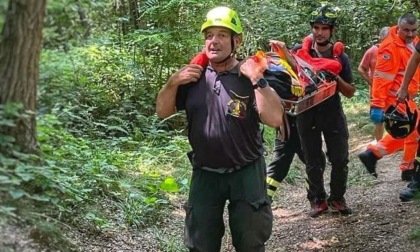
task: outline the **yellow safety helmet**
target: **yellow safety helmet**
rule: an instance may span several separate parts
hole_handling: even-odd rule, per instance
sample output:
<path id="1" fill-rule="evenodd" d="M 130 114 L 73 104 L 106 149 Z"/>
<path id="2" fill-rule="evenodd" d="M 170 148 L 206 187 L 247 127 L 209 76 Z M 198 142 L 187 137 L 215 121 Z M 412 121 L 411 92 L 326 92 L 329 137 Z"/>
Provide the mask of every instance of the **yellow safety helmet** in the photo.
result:
<path id="1" fill-rule="evenodd" d="M 201 32 L 210 27 L 214 27 L 215 26 L 228 28 L 237 34 L 241 34 L 243 30 L 242 27 L 241 22 L 236 12 L 228 7 L 220 6 L 221 7 L 216 7 L 211 10 L 207 13 L 206 20 L 202 25 L 201 28 Z"/>

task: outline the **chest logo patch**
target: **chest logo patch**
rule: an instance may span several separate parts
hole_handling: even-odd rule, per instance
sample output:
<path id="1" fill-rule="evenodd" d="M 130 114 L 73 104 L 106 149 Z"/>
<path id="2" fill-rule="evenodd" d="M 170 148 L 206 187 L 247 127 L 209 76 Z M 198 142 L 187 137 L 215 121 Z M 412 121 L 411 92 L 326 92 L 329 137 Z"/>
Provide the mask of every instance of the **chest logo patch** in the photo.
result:
<path id="1" fill-rule="evenodd" d="M 245 118 L 246 113 L 247 109 L 247 105 L 246 104 L 249 97 L 241 97 L 231 90 L 231 92 L 233 95 L 232 99 L 228 101 L 227 105 L 226 114 L 238 118 Z"/>
<path id="2" fill-rule="evenodd" d="M 384 60 L 390 60 L 391 59 L 391 55 L 387 54 L 383 54 L 382 57 Z"/>
<path id="3" fill-rule="evenodd" d="M 227 105 L 227 114 L 239 118 L 244 118 L 245 116 L 246 108 L 246 104 L 240 100 L 234 99 L 233 99 L 229 101 Z"/>

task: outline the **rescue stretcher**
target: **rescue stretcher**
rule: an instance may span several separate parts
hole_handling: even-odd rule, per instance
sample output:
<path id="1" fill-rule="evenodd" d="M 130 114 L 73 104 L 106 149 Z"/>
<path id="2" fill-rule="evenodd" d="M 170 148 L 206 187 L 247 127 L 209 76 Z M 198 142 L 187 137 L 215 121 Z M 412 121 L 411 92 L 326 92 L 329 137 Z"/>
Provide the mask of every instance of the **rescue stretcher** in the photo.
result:
<path id="1" fill-rule="evenodd" d="M 286 60 L 285 53 L 275 45 L 270 52 L 257 51 L 253 58 L 257 62 L 263 62 L 262 59 L 266 57 L 270 59 L 271 64 L 281 68 L 279 71 L 284 73 L 288 76 L 283 83 L 287 83 L 285 89 L 289 88 L 294 89 L 289 93 L 293 93 L 293 99 L 286 99 L 276 90 L 284 103 L 287 114 L 295 116 L 323 102 L 335 94 L 337 85 L 336 76 L 341 68 L 341 64 L 334 60 L 323 58 L 312 58 L 306 50 L 299 50 L 293 57 L 297 64 L 297 72 L 294 71 Z M 200 52 L 191 60 L 190 64 L 197 64 L 205 67 L 208 63 L 208 59 L 204 52 Z M 304 40 L 304 44 L 310 44 L 312 40 L 312 36 L 307 36 Z M 343 50 L 344 46 L 339 43 L 341 49 L 336 52 L 337 55 Z M 308 62 L 318 66 L 316 68 Z M 336 50 L 334 46 L 334 51 Z"/>
<path id="2" fill-rule="evenodd" d="M 335 94 L 337 85 L 336 81 L 326 82 L 325 80 L 324 83 L 318 86 L 317 90 L 298 98 L 297 100 L 291 100 L 283 99 L 284 105 L 285 103 L 286 113 L 290 115 L 295 116 L 321 103 Z"/>
<path id="3" fill-rule="evenodd" d="M 297 68 L 297 72 L 293 71 L 288 63 L 284 60 L 286 56 L 278 46 L 272 46 L 271 51 L 276 53 L 270 55 L 273 63 L 284 66 L 288 73 L 290 74 L 292 82 L 292 87 L 301 86 L 303 92 L 297 95 L 293 99 L 289 100 L 283 98 L 287 114 L 295 116 L 323 102 L 335 94 L 337 90 L 337 76 L 343 66 L 336 60 L 325 58 L 313 58 L 309 53 L 313 40 L 312 35 L 309 35 L 303 39 L 302 48 L 292 55 L 296 63 Z M 332 54 L 336 59 L 344 50 L 344 45 L 340 42 L 338 42 L 333 44 Z M 299 85 L 293 85 L 293 81 L 298 81 Z"/>

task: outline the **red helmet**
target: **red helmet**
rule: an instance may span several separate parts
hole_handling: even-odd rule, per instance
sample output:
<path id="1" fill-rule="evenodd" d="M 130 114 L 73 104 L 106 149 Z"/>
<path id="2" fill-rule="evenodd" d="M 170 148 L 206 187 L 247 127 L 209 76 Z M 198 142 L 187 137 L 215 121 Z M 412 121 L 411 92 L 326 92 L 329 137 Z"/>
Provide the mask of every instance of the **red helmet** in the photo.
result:
<path id="1" fill-rule="evenodd" d="M 411 111 L 408 105 L 407 100 L 404 104 L 390 105 L 384 114 L 384 121 L 386 130 L 393 138 L 400 139 L 404 138 L 411 134 L 415 128 L 417 120 L 418 115 L 417 110 Z"/>

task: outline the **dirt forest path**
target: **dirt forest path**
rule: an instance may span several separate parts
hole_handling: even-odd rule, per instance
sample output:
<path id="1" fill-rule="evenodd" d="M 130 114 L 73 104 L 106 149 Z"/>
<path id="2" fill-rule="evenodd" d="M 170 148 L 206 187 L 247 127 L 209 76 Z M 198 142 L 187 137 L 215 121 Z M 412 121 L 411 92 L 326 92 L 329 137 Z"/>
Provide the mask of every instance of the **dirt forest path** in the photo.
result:
<path id="1" fill-rule="evenodd" d="M 378 163 L 379 178 L 375 180 L 370 175 L 361 173 L 362 165 L 356 155 L 362 151 L 370 139 L 359 139 L 353 135 L 350 142 L 351 152 L 349 186 L 346 195 L 346 199 L 354 213 L 347 217 L 330 212 L 315 219 L 308 217 L 309 204 L 306 199 L 306 193 L 303 182 L 295 185 L 283 184 L 275 199 L 275 203 L 278 207 L 273 210 L 274 216 L 274 222 L 273 233 L 267 245 L 267 251 L 273 252 L 288 251 L 384 251 L 401 251 L 408 252 L 420 251 L 420 244 L 412 241 L 409 237 L 413 229 L 420 226 L 420 215 L 418 203 L 401 203 L 398 197 L 399 191 L 408 184 L 401 180 L 401 172 L 397 169 L 401 156 L 401 152 L 381 159 Z M 362 177 L 361 181 L 351 181 L 352 178 Z M 325 181 L 327 191 L 329 177 Z M 330 167 L 327 167 L 326 174 L 330 173 Z"/>
<path id="2" fill-rule="evenodd" d="M 357 251 L 370 252 L 420 252 L 420 243 L 409 239 L 410 235 L 414 229 L 420 227 L 420 202 L 402 203 L 399 199 L 399 191 L 406 186 L 407 182 L 401 181 L 401 171 L 397 168 L 401 158 L 401 152 L 385 157 L 378 162 L 378 180 L 365 172 L 357 156 L 367 145 L 372 139 L 368 136 L 362 136 L 352 131 L 350 138 L 349 186 L 346 195 L 346 199 L 354 213 L 349 216 L 343 216 L 330 212 L 315 219 L 308 217 L 309 204 L 306 198 L 304 171 L 303 165 L 297 165 L 301 175 L 294 184 L 282 183 L 274 198 L 273 209 L 274 219 L 272 235 L 267 243 L 266 252 L 275 252 L 338 251 L 353 252 Z M 180 208 L 174 211 L 174 219 L 177 224 L 178 239 L 182 239 L 183 212 Z M 224 238 L 222 252 L 230 252 L 234 251 L 228 231 Z M 328 192 L 330 166 L 327 166 L 325 184 Z"/>
<path id="3" fill-rule="evenodd" d="M 302 164 L 296 165 L 301 175 L 294 184 L 282 183 L 274 198 L 273 209 L 274 219 L 272 235 L 267 243 L 266 252 L 273 252 L 340 251 L 351 252 L 359 251 L 368 252 L 420 252 L 420 243 L 409 239 L 410 235 L 414 229 L 420 227 L 420 203 L 403 203 L 398 199 L 399 191 L 406 186 L 407 182 L 401 181 L 401 173 L 397 167 L 401 159 L 401 152 L 385 157 L 378 162 L 378 180 L 365 172 L 357 156 L 372 139 L 367 136 L 356 136 L 359 134 L 352 132 L 350 138 L 349 186 L 346 195 L 346 199 L 354 213 L 349 216 L 343 216 L 330 212 L 315 219 L 308 217 L 309 204 L 306 198 L 304 168 Z M 176 235 L 181 243 L 184 214 L 181 208 L 181 202 L 177 203 L 171 219 L 172 227 L 169 232 Z M 222 252 L 231 252 L 235 251 L 231 243 L 231 238 L 228 229 L 223 241 Z M 328 192 L 330 166 L 327 166 L 325 184 Z M 163 251 L 159 249 L 149 249 L 137 251 Z M 145 243 L 144 234 L 143 239 L 143 244 L 152 244 L 152 241 Z M 227 215 L 225 221 L 227 227 Z"/>
<path id="4" fill-rule="evenodd" d="M 371 175 L 366 173 L 357 157 L 358 153 L 363 150 L 372 138 L 353 131 L 350 126 L 350 143 L 349 184 L 345 199 L 354 212 L 351 216 L 342 216 L 330 212 L 315 219 L 308 217 L 309 204 L 306 198 L 304 171 L 303 165 L 298 162 L 291 169 L 298 169 L 298 176 L 293 184 L 283 183 L 275 195 L 273 208 L 274 220 L 272 235 L 267 243 L 266 252 L 273 252 L 339 251 L 350 252 L 358 251 L 367 252 L 420 252 L 420 243 L 409 239 L 410 235 L 414 229 L 420 227 L 420 203 L 401 203 L 398 197 L 399 191 L 406 186 L 407 182 L 401 181 L 401 173 L 397 167 L 401 159 L 401 152 L 385 157 L 378 162 L 379 179 L 374 179 Z M 96 238 L 94 244 L 88 237 L 79 237 L 82 251 L 137 251 L 146 252 L 187 251 L 182 244 L 182 237 L 185 214 L 181 207 L 184 199 L 177 198 L 172 204 L 173 208 L 172 214 L 160 222 L 164 227 L 135 231 L 133 230 Z M 223 240 L 222 252 L 234 252 L 228 228 Z M 330 166 L 327 166 L 325 184 L 328 192 Z M 225 221 L 227 227 L 227 215 Z"/>

